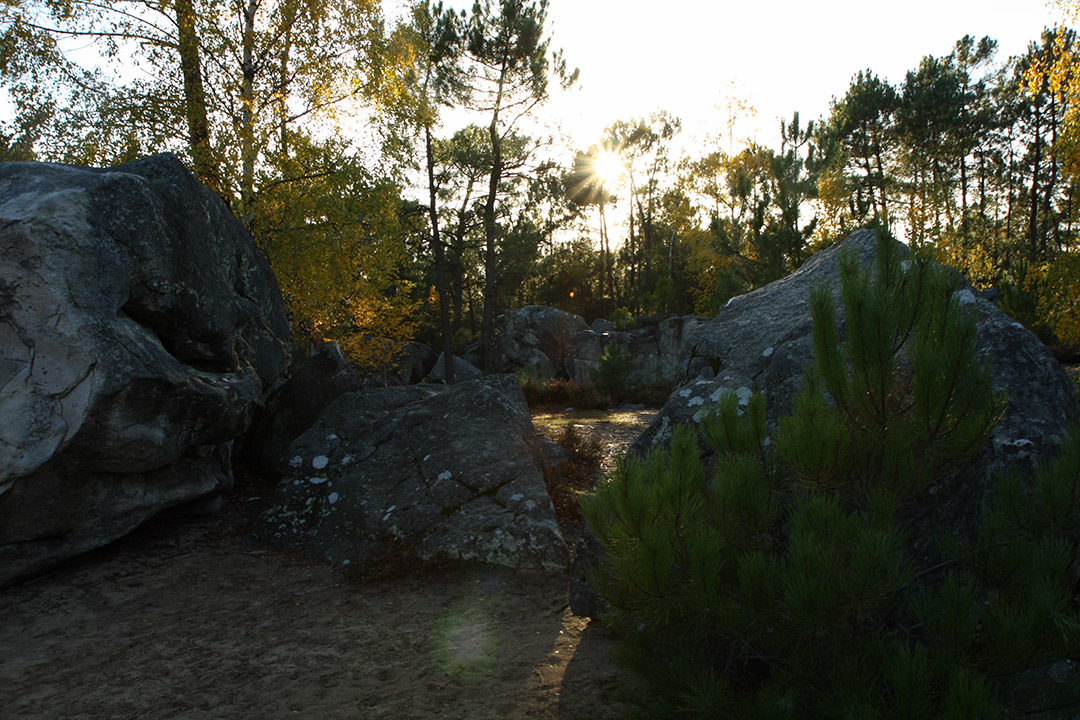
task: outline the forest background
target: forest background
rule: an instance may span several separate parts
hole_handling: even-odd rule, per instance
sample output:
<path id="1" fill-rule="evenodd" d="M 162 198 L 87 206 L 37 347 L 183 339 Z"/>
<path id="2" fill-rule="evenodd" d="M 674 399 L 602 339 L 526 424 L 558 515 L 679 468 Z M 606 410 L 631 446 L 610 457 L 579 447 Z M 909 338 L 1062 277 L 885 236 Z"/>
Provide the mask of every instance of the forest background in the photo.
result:
<path id="1" fill-rule="evenodd" d="M 738 123 L 754 110 L 734 96 L 717 111 L 710 139 L 684 148 L 681 119 L 667 112 L 611 120 L 595 141 L 578 147 L 549 125 L 542 108 L 579 79 L 557 49 L 543 0 L 479 0 L 465 12 L 419 1 L 390 19 L 376 0 L 0 0 L 0 83 L 10 103 L 9 117 L 0 124 L 0 160 L 40 160 L 107 166 L 161 151 L 175 152 L 232 208 L 270 258 L 301 342 L 336 339 L 360 366 L 382 363 L 412 338 L 459 351 L 479 338 L 490 361 L 496 314 L 526 304 L 546 304 L 593 318 L 660 313 L 713 315 L 729 298 L 792 273 L 810 254 L 867 224 L 934 251 L 940 261 L 961 269 L 978 289 L 994 288 L 1002 306 L 1065 356 L 1080 344 L 1080 255 L 1078 249 L 1080 138 L 1075 0 L 1060 4 L 1061 20 L 1018 55 L 1001 57 L 993 38 L 961 37 L 946 55 L 927 55 L 894 84 L 870 69 L 858 70 L 822 118 L 803 118 L 793 109 L 768 145 L 741 137 Z"/>

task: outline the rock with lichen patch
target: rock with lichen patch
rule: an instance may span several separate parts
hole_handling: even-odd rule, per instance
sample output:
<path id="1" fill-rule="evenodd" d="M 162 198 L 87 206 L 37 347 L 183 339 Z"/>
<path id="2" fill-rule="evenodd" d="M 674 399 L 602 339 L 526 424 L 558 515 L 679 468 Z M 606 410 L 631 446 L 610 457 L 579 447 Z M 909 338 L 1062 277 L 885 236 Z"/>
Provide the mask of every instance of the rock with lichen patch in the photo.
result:
<path id="1" fill-rule="evenodd" d="M 426 385 L 379 389 L 345 394 L 329 405 L 312 427 L 293 443 L 288 454 L 288 470 L 262 520 L 260 534 L 276 546 L 342 565 L 365 565 L 373 558 L 392 551 L 419 558 L 476 561 L 518 568 L 565 569 L 569 557 L 546 486 L 543 447 L 535 431 L 516 378 L 500 374 L 447 387 Z"/>
<path id="2" fill-rule="evenodd" d="M 736 391 L 744 405 L 751 392 L 764 393 L 771 423 L 791 412 L 795 396 L 801 387 L 803 370 L 814 358 L 809 300 L 811 289 L 821 283 L 833 289 L 839 299 L 840 254 L 845 251 L 853 254 L 865 267 L 872 268 L 876 257 L 876 235 L 864 229 L 810 258 L 799 270 L 787 277 L 729 301 L 714 318 L 695 329 L 686 344 L 682 362 L 686 371 L 655 422 L 633 445 L 638 452 L 667 441 L 673 425 L 698 422 L 723 391 Z M 964 287 L 956 292 L 959 304 L 976 311 L 979 355 L 991 362 L 994 387 L 1008 393 L 1010 400 L 1007 413 L 993 434 L 993 446 L 985 464 L 992 472 L 1044 454 L 1060 445 L 1066 424 L 1080 418 L 1076 395 L 1055 358 L 1036 337 L 988 301 Z M 838 321 L 843 322 L 843 307 L 838 301 Z"/>

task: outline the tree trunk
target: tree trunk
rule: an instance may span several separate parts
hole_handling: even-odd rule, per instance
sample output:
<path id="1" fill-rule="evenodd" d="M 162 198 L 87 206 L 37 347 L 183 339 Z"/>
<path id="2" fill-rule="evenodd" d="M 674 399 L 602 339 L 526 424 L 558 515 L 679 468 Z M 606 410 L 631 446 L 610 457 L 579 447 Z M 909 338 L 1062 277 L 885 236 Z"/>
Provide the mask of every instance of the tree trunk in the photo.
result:
<path id="1" fill-rule="evenodd" d="M 288 131 L 288 118 L 287 89 L 290 82 L 289 62 L 292 43 L 292 28 L 296 9 L 290 2 L 284 22 L 285 28 L 279 66 L 279 110 L 280 114 L 279 125 L 279 152 L 282 160 L 287 159 L 289 150 Z"/>
<path id="2" fill-rule="evenodd" d="M 866 177 L 866 181 L 870 196 L 870 200 L 873 211 L 873 216 L 878 217 L 878 206 L 874 179 L 869 157 L 863 157 L 864 170 Z"/>
<path id="3" fill-rule="evenodd" d="M 978 180 L 979 192 L 979 213 L 981 218 L 985 219 L 986 211 L 986 180 L 985 157 L 984 153 L 979 155 L 979 176 Z"/>
<path id="4" fill-rule="evenodd" d="M 255 148 L 254 115 L 254 89 L 255 71 L 254 48 L 254 22 L 258 7 L 259 0 L 248 0 L 243 10 L 241 108 L 240 138 L 241 154 L 240 220 L 250 229 L 253 215 Z"/>
<path id="5" fill-rule="evenodd" d="M 650 186 L 648 202 L 649 202 L 647 215 L 643 214 L 641 226 L 643 242 L 644 282 L 644 291 L 651 292 L 653 286 L 651 260 L 651 247 L 653 239 L 652 212 L 653 208 L 652 191 Z M 639 199 L 639 211 L 641 211 L 641 205 Z"/>
<path id="6" fill-rule="evenodd" d="M 962 156 L 960 160 L 961 194 L 961 218 L 960 225 L 962 234 L 966 235 L 968 222 L 967 219 L 967 204 L 968 186 L 966 158 Z"/>
<path id="7" fill-rule="evenodd" d="M 1057 120 L 1056 95 L 1051 92 L 1050 97 L 1049 118 L 1050 130 L 1049 159 L 1050 163 L 1049 176 L 1043 190 L 1043 212 L 1041 236 L 1041 253 L 1044 258 L 1049 257 L 1048 244 L 1051 233 L 1052 205 L 1052 200 L 1056 190 L 1057 176 Z"/>
<path id="8" fill-rule="evenodd" d="M 911 236 L 911 240 L 916 247 L 920 246 L 921 233 L 917 226 L 918 218 L 916 214 L 916 199 L 918 184 L 918 171 L 913 169 L 912 178 L 912 186 L 909 192 L 909 225 Z"/>
<path id="9" fill-rule="evenodd" d="M 880 188 L 881 203 L 883 212 L 883 221 L 888 228 L 889 222 L 888 200 L 886 189 L 886 182 L 882 158 L 882 151 L 879 142 L 876 142 L 874 151 Z"/>
<path id="10" fill-rule="evenodd" d="M 634 205 L 635 190 L 632 166 L 629 175 L 629 196 L 630 200 L 629 217 L 629 257 L 628 280 L 629 288 L 627 289 L 629 297 L 633 298 L 635 303 L 641 296 L 639 281 L 638 262 L 637 257 L 638 249 L 635 234 Z"/>
<path id="11" fill-rule="evenodd" d="M 432 148 L 431 126 L 425 126 L 425 137 L 426 159 L 429 188 L 429 215 L 431 227 L 431 239 L 436 268 L 436 289 L 439 297 L 440 321 L 443 343 L 445 384 L 454 385 L 453 345 L 451 332 L 446 260 L 443 245 L 440 237 L 437 207 L 437 196 L 434 172 L 434 160 Z"/>
<path id="12" fill-rule="evenodd" d="M 454 257 L 452 263 L 454 272 L 452 278 L 453 294 L 453 318 L 451 324 L 453 332 L 464 325 L 463 310 L 463 299 L 464 291 L 462 258 L 464 254 L 465 244 L 465 237 L 468 231 L 468 209 L 475 180 L 470 176 L 466 185 L 464 196 L 461 206 L 457 213 L 458 223 L 453 238 Z"/>
<path id="13" fill-rule="evenodd" d="M 601 257 L 600 290 L 599 296 L 601 311 L 606 307 L 605 295 L 610 292 L 610 280 L 608 255 L 609 251 L 608 247 L 606 223 L 603 198 L 598 205 L 600 229 L 600 253 Z"/>
<path id="14" fill-rule="evenodd" d="M 494 324 L 498 306 L 498 291 L 496 237 L 497 233 L 495 211 L 498 189 L 502 173 L 501 140 L 498 131 L 498 115 L 499 109 L 497 100 L 489 130 L 489 137 L 492 147 L 492 164 L 484 210 L 485 248 L 484 262 L 485 274 L 482 325 L 481 330 L 484 366 L 484 370 L 489 373 L 498 372 L 500 363 L 498 346 L 496 341 Z"/>
<path id="15" fill-rule="evenodd" d="M 192 0 L 177 0 L 174 5 L 178 30 L 178 49 L 184 85 L 185 113 L 188 127 L 189 141 L 196 176 L 215 193 L 223 196 L 224 192 L 217 163 L 213 156 L 207 112 L 207 103 L 202 77 L 198 38 L 195 24 L 196 16 Z"/>
<path id="16" fill-rule="evenodd" d="M 1013 240 L 1013 229 L 1014 207 L 1016 199 L 1016 188 L 1017 174 L 1012 129 L 1010 128 L 1006 145 L 1008 149 L 1009 164 L 1008 177 L 1008 190 L 1006 214 L 1006 228 L 1005 239 L 1007 244 L 1011 244 Z"/>
<path id="17" fill-rule="evenodd" d="M 1038 236 L 1038 211 L 1040 198 L 1038 181 L 1041 170 L 1041 114 L 1037 106 L 1035 111 L 1035 141 L 1030 198 L 1029 227 L 1028 231 L 1029 237 L 1029 261 L 1033 264 L 1038 262 L 1038 251 L 1039 247 Z"/>

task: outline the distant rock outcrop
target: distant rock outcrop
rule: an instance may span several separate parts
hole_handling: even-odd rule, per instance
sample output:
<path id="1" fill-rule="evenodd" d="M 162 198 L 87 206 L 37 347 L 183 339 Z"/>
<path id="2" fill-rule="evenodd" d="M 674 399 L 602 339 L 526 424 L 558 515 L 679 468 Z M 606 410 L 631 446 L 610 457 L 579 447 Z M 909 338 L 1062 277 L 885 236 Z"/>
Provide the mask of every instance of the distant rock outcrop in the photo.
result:
<path id="1" fill-rule="evenodd" d="M 454 372 L 454 383 L 480 378 L 483 373 L 472 363 L 457 356 L 452 356 L 452 361 Z M 439 353 L 425 380 L 434 383 L 446 383 L 445 368 L 445 353 Z"/>
<path id="2" fill-rule="evenodd" d="M 654 422 L 636 441 L 631 450 L 642 454 L 651 447 L 666 445 L 676 424 L 694 424 L 714 408 L 723 393 L 733 391 L 744 405 L 755 391 L 764 394 L 770 427 L 792 411 L 793 401 L 802 384 L 803 370 L 814 358 L 809 298 L 811 289 L 820 283 L 832 288 L 839 295 L 840 253 L 851 252 L 864 266 L 873 267 L 878 240 L 872 231 L 859 231 L 832 247 L 813 256 L 793 275 L 729 301 L 714 318 L 696 329 L 687 341 L 681 361 L 687 371 Z M 997 472 L 1007 468 L 1029 469 L 1033 459 L 1053 456 L 1064 438 L 1067 426 L 1080 420 L 1076 391 L 1049 350 L 1035 336 L 988 301 L 965 288 L 957 291 L 958 302 L 977 311 L 978 353 L 991 363 L 994 388 L 1008 392 L 1009 406 L 985 451 L 962 472 L 936 487 L 933 502 L 926 502 L 919 517 L 911 519 L 908 529 L 916 541 L 946 532 L 971 534 L 991 492 Z M 595 595 L 582 581 L 587 565 L 597 561 L 597 544 L 584 541 L 576 552 L 571 602 L 576 613 L 593 614 L 597 608 Z M 924 539 L 921 551 L 932 552 Z M 842 308 L 838 302 L 838 318 L 842 323 Z"/>
<path id="3" fill-rule="evenodd" d="M 616 345 L 629 353 L 631 360 L 631 375 L 634 382 L 640 385 L 661 384 L 671 385 L 681 380 L 685 372 L 685 349 L 692 332 L 707 320 L 702 316 L 677 316 L 627 331 L 605 329 L 609 324 L 594 322 L 593 328 L 576 333 L 572 338 L 565 360 L 566 371 L 569 378 L 577 382 L 589 382 L 600 363 L 601 354 L 608 345 Z"/>
<path id="4" fill-rule="evenodd" d="M 364 565 L 392 551 L 424 559 L 472 560 L 520 568 L 565 569 L 569 556 L 546 488 L 544 447 L 535 432 L 519 384 L 513 376 L 495 375 L 446 387 L 426 384 L 360 391 L 338 397 L 290 448 L 290 467 L 263 519 L 261 534 L 274 545 L 342 565 Z"/>
<path id="5" fill-rule="evenodd" d="M 524 367 L 531 367 L 544 379 L 565 376 L 565 363 L 572 336 L 588 327 L 581 316 L 546 306 L 526 306 L 496 317 L 495 324 L 498 346 L 502 365 L 498 368 L 487 368 L 488 372 L 513 372 Z"/>
<path id="6" fill-rule="evenodd" d="M 247 428 L 253 409 L 286 367 L 289 330 L 279 290 L 264 258 L 222 201 L 202 185 L 173 156 L 162 155 L 104 170 L 35 163 L 0 163 L 0 586 L 120 537 L 162 509 L 219 492 L 231 485 L 230 442 Z"/>

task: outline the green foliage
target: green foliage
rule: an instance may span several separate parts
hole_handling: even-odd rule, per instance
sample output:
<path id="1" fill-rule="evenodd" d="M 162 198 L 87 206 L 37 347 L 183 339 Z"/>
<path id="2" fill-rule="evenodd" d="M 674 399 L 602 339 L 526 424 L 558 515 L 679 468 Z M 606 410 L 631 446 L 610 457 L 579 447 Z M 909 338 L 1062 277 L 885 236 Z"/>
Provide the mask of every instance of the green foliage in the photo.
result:
<path id="1" fill-rule="evenodd" d="M 646 313 L 668 312 L 674 297 L 674 285 L 670 275 L 665 273 L 657 281 L 652 291 L 644 294 L 642 300 L 642 305 Z"/>
<path id="2" fill-rule="evenodd" d="M 599 392 L 610 397 L 617 402 L 625 398 L 631 389 L 632 381 L 632 359 L 630 353 L 618 343 L 609 343 L 600 354 L 598 367 L 591 372 L 592 378 Z"/>
<path id="3" fill-rule="evenodd" d="M 623 331 L 627 330 L 631 327 L 633 319 L 632 315 L 626 307 L 622 306 L 615 309 L 611 314 L 609 319 L 614 325 L 616 330 Z"/>
<path id="4" fill-rule="evenodd" d="M 1034 333 L 1044 344 L 1052 345 L 1054 341 L 1054 333 L 1047 323 L 1047 319 L 1040 314 L 1040 290 L 1037 273 L 1031 272 L 1029 263 L 1023 260 L 1018 263 L 1009 276 L 1001 278 L 996 287 L 998 295 L 998 304 L 1001 309 Z"/>
<path id="5" fill-rule="evenodd" d="M 905 501 L 947 471 L 966 461 L 977 451 L 1004 411 L 1005 398 L 992 393 L 988 368 L 975 362 L 976 332 L 973 312 L 962 310 L 956 297 L 957 279 L 954 273 L 919 256 L 904 261 L 895 242 L 879 241 L 875 281 L 851 256 L 842 257 L 840 270 L 846 337 L 842 343 L 831 289 L 821 285 L 811 292 L 811 306 L 816 366 L 808 373 L 803 392 L 795 399 L 796 414 L 780 422 L 776 444 L 798 475 L 809 482 L 825 483 L 862 497 L 884 493 L 892 501 Z"/>
<path id="6" fill-rule="evenodd" d="M 1049 682 L 1044 668 L 1080 653 L 1080 622 L 1071 567 L 1080 539 L 1080 433 L 1072 433 L 1058 462 L 1041 467 L 1031 480 L 1005 477 L 975 536 L 953 546 L 947 562 L 921 568 L 903 521 L 917 509 L 916 493 L 940 480 L 980 448 L 1002 411 L 1003 399 L 993 394 L 972 349 L 974 318 L 955 304 L 951 275 L 919 259 L 905 261 L 882 245 L 874 280 L 845 258 L 840 292 L 847 322 L 842 341 L 832 298 L 824 288 L 813 294 L 816 359 L 791 416 L 783 419 L 770 443 L 763 396 L 753 395 L 744 406 L 729 393 L 699 427 L 677 427 L 668 451 L 654 449 L 644 458 L 628 457 L 581 507 L 587 523 L 611 557 L 592 580 L 612 609 L 604 620 L 624 638 L 622 660 L 643 678 L 649 717 L 984 718 L 1065 706 L 1080 699 L 1076 684 Z M 712 451 L 714 466 L 708 474 L 701 459 L 700 442 Z"/>

